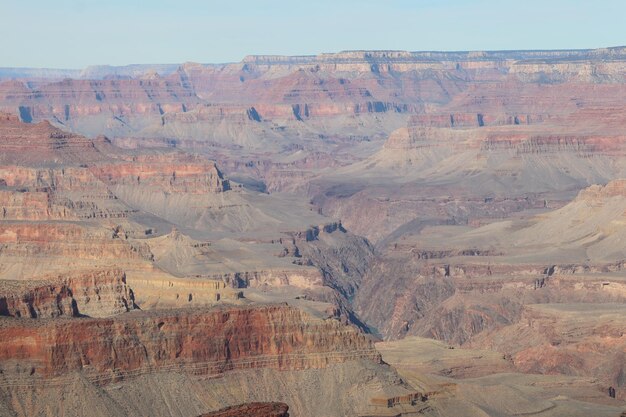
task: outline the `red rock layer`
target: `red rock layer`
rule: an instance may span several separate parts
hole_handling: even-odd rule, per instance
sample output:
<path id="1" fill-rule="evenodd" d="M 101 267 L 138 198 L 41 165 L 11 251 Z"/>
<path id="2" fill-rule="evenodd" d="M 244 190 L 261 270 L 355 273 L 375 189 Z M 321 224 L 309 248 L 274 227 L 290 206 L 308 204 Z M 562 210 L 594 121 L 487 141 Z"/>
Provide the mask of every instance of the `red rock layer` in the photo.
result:
<path id="1" fill-rule="evenodd" d="M 133 79 L 119 80 L 82 80 L 67 79 L 41 85 L 33 90 L 21 83 L 12 81 L 0 83 L 0 98 L 20 104 L 19 110 L 23 120 L 50 117 L 54 117 L 58 120 L 65 121 L 72 117 L 97 115 L 103 112 L 112 112 L 116 114 L 159 114 L 165 111 L 183 111 L 184 107 L 189 107 L 199 101 L 194 93 L 176 81 L 170 81 L 162 79 L 148 80 Z M 42 104 L 47 101 L 49 105 Z"/>
<path id="2" fill-rule="evenodd" d="M 353 328 L 344 326 L 332 319 L 324 320 L 314 319 L 297 309 L 282 305 L 245 308 L 229 307 L 201 310 L 157 311 L 126 314 L 107 319 L 36 320 L 8 319 L 0 320 L 0 368 L 14 380 L 27 380 L 33 375 L 46 378 L 62 376 L 74 371 L 80 371 L 92 381 L 104 383 L 155 371 L 184 371 L 196 374 L 219 374 L 228 370 L 256 368 L 297 369 L 322 368 L 334 363 L 357 359 L 368 359 L 379 363 L 381 359 L 370 340 Z"/>
<path id="3" fill-rule="evenodd" d="M 75 164 L 79 162 L 93 161 L 102 159 L 92 141 L 82 136 L 65 132 L 52 126 L 49 122 L 45 121 L 35 124 L 29 124 L 21 123 L 17 117 L 5 114 L 0 114 L 0 163 L 4 164 L 41 165 Z"/>
<path id="4" fill-rule="evenodd" d="M 63 283 L 49 283 L 39 282 L 38 284 L 33 282 L 29 283 L 32 288 L 23 288 L 23 285 L 14 285 L 5 281 L 0 281 L 0 316 L 27 317 L 33 318 L 42 317 L 55 317 L 63 315 L 76 316 L 79 314 L 72 296 L 71 290 Z"/>
<path id="5" fill-rule="evenodd" d="M 184 154 L 172 153 L 168 154 L 148 155 L 139 155 L 134 157 L 129 161 L 97 165 L 92 170 L 99 179 L 110 185 L 125 185 L 153 187 L 161 191 L 180 193 L 187 193 L 200 194 L 222 192 L 230 189 L 229 181 L 225 179 L 215 164 L 205 159 Z"/>
<path id="6" fill-rule="evenodd" d="M 200 417 L 289 417 L 287 404 L 281 403 L 250 403 L 227 407 L 221 410 L 201 415 Z"/>
<path id="7" fill-rule="evenodd" d="M 144 155 L 128 154 L 112 146 L 106 138 L 100 137 L 92 141 L 82 136 L 67 133 L 53 127 L 47 121 L 36 124 L 21 123 L 16 116 L 0 113 L 0 187 L 15 187 L 19 192 L 34 191 L 49 194 L 32 196 L 35 200 L 49 200 L 47 206 L 51 205 L 54 199 L 50 192 L 79 191 L 86 193 L 82 198 L 88 200 L 98 199 L 103 200 L 114 198 L 106 187 L 113 185 L 146 185 L 170 192 L 201 193 L 226 191 L 231 187 L 214 163 L 206 159 L 177 152 L 161 152 Z M 18 205 L 15 199 L 24 200 L 15 196 L 0 196 L 0 204 L 5 207 Z M 51 207 L 42 207 L 33 216 L 45 217 L 43 213 L 52 211 Z M 23 213 L 15 213 L 15 217 L 29 217 Z"/>

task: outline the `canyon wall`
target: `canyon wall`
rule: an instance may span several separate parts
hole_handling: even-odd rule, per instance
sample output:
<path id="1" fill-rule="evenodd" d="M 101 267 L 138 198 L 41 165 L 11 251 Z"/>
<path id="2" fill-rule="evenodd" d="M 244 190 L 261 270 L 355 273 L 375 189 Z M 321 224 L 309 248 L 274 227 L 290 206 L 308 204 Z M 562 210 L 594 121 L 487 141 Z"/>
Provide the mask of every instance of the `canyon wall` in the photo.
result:
<path id="1" fill-rule="evenodd" d="M 23 416 L 49 412 L 59 415 L 83 415 L 91 410 L 101 416 L 141 415 L 150 416 L 180 415 L 198 415 L 247 402 L 278 401 L 288 404 L 294 415 L 313 416 L 320 414 L 354 416 L 368 413 L 368 398 L 386 396 L 399 397 L 410 395 L 413 390 L 401 381 L 392 369 L 381 363 L 380 356 L 369 339 L 354 328 L 345 326 L 333 319 L 315 319 L 299 310 L 285 305 L 247 306 L 141 312 L 132 312 L 105 319 L 76 318 L 36 319 L 0 318 L 0 332 L 5 343 L 0 347 L 0 407 L 13 415 Z M 145 391 L 145 385 L 151 386 L 150 392 Z"/>
<path id="2" fill-rule="evenodd" d="M 47 318 L 62 316 L 77 317 L 81 315 L 87 315 L 93 317 L 102 317 L 111 316 L 125 312 L 135 308 L 133 291 L 127 286 L 125 274 L 119 270 L 97 270 L 67 273 L 59 276 L 41 277 L 39 281 L 18 281 L 0 280 L 1 293 L 0 298 L 0 315 L 16 317 Z"/>

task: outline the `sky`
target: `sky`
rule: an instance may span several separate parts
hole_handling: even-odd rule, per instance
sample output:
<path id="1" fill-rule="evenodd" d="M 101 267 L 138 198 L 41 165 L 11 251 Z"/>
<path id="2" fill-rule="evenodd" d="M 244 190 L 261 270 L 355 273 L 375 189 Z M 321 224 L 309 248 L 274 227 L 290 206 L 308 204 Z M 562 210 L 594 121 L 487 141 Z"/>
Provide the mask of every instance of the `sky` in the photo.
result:
<path id="1" fill-rule="evenodd" d="M 0 67 L 82 68 L 95 64 L 180 63 L 188 61 L 206 63 L 236 62 L 251 54 L 305 55 L 361 49 L 426 50 L 578 49 L 626 45 L 626 0 L 311 0 L 69 0 L 0 0 Z"/>

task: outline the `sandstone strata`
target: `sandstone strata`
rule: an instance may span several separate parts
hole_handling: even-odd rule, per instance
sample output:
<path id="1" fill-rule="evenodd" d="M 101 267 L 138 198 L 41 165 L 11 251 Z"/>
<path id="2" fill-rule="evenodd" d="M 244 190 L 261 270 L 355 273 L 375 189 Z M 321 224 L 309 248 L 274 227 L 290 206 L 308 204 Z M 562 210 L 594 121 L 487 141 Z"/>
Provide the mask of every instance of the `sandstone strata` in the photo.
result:
<path id="1" fill-rule="evenodd" d="M 5 342 L 0 351 L 0 362 L 4 363 L 3 372 L 13 375 L 16 382 L 60 377 L 79 370 L 89 380 L 104 383 L 117 381 L 147 373 L 167 370 L 189 372 L 193 374 L 216 375 L 230 370 L 259 368 L 298 369 L 319 368 L 350 360 L 367 359 L 379 364 L 380 358 L 369 339 L 354 329 L 341 325 L 337 321 L 313 319 L 298 310 L 284 306 L 266 306 L 260 307 L 161 312 L 127 314 L 108 319 L 82 319 L 25 321 L 16 319 L 3 319 L 0 331 Z M 17 359 L 19 366 L 15 368 L 8 365 Z"/>
<path id="2" fill-rule="evenodd" d="M 13 281 L 1 280 L 2 295 L 0 295 L 0 315 L 16 317 L 45 318 L 64 316 L 76 316 L 84 315 L 96 317 L 117 315 L 135 308 L 133 291 L 126 285 L 126 278 L 123 272 L 118 270 L 98 270 L 77 272 L 49 277 L 42 277 L 41 281 Z"/>
<path id="3" fill-rule="evenodd" d="M 624 47 L 601 50 L 463 53 L 356 51 L 307 57 L 252 56 L 234 64 L 143 68 L 92 68 L 84 72 L 42 71 L 0 83 L 0 107 L 14 114 L 0 116 L 0 266 L 2 315 L 2 328 L 9 339 L 1 376 L 0 410 L 19 415 L 90 414 L 71 394 L 95 401 L 104 415 L 195 415 L 248 401 L 286 401 L 297 415 L 363 414 L 500 415 L 616 415 L 623 392 L 619 313 L 577 315 L 625 302 L 624 185 L 613 179 L 625 176 Z M 357 332 L 328 317 L 380 332 L 385 339 L 414 335 L 441 339 L 451 346 L 477 344 L 501 351 L 502 359 L 484 354 L 485 370 L 463 367 L 464 353 L 443 355 L 423 368 L 434 369 L 435 384 L 416 373 L 403 374 L 416 386 L 407 387 L 364 346 L 365 357 L 351 355 L 365 343 Z M 517 371 L 574 374 L 576 378 L 484 374 L 513 368 Z M 304 319 L 291 309 L 250 306 L 282 301 L 326 320 Z M 209 326 L 219 337 L 206 339 Z M 295 386 L 317 395 L 294 393 Z M 451 381 L 472 374 L 474 381 Z"/>

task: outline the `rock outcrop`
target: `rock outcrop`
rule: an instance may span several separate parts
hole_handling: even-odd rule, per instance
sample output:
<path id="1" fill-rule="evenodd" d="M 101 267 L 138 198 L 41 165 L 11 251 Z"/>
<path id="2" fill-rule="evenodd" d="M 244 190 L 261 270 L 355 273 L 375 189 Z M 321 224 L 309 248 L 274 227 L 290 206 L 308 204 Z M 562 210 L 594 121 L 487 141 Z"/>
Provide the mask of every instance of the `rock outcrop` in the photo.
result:
<path id="1" fill-rule="evenodd" d="M 183 154 L 173 153 L 175 154 L 147 155 L 138 155 L 129 160 L 113 164 L 100 164 L 96 167 L 92 171 L 98 178 L 110 186 L 127 185 L 146 187 L 169 193 L 186 193 L 195 194 L 216 193 L 230 190 L 229 180 L 225 179 L 215 164 L 201 158 Z"/>
<path id="2" fill-rule="evenodd" d="M 118 270 L 98 270 L 92 271 L 75 272 L 56 277 L 41 277 L 41 281 L 14 281 L 0 280 L 0 315 L 16 317 L 47 318 L 62 316 L 70 316 L 77 317 L 83 315 L 94 317 L 112 316 L 135 308 L 133 291 L 126 285 L 126 278 L 123 272 Z"/>
<path id="3" fill-rule="evenodd" d="M 592 376 L 600 380 L 608 392 L 609 386 L 619 398 L 623 398 L 626 393 L 623 380 L 624 368 L 623 356 L 624 352 L 623 304 L 601 303 L 572 303 L 565 304 L 531 305 L 525 307 L 520 321 L 514 325 L 481 335 L 472 342 L 472 346 L 480 346 L 501 352 L 511 357 L 516 367 L 522 371 L 532 373 Z"/>
<path id="4" fill-rule="evenodd" d="M 66 132 L 54 127 L 47 121 L 42 121 L 36 124 L 23 124 L 18 117 L 8 113 L 0 113 L 0 127 L 2 134 L 0 144 L 0 164 L 29 165 L 33 164 L 38 166 L 71 165 L 89 161 L 97 161 L 101 158 L 92 141 L 83 136 Z"/>
<path id="5" fill-rule="evenodd" d="M 369 339 L 352 328 L 344 326 L 334 320 L 313 319 L 299 310 L 285 306 L 264 306 L 243 308 L 217 308 L 210 310 L 186 310 L 127 314 L 107 319 L 81 319 L 24 321 L 19 319 L 2 319 L 0 329 L 1 337 L 5 342 L 0 349 L 0 359 L 4 373 L 17 383 L 60 377 L 79 370 L 88 379 L 103 384 L 158 371 L 181 371 L 199 375 L 216 375 L 230 370 L 259 368 L 302 369 L 320 368 L 349 360 L 366 359 L 380 364 L 380 357 Z M 17 360 L 18 367 L 11 366 Z"/>
<path id="6" fill-rule="evenodd" d="M 236 406 L 232 406 L 214 412 L 203 414 L 198 417 L 240 417 L 244 416 L 251 417 L 289 417 L 288 409 L 289 410 L 288 405 L 283 403 L 249 403 Z"/>
<path id="7" fill-rule="evenodd" d="M 247 402 L 284 400 L 296 415 L 386 415 L 406 413 L 439 414 L 438 404 L 464 415 L 558 413 L 581 405 L 563 397 L 582 398 L 578 386 L 597 387 L 608 402 L 598 415 L 609 415 L 624 393 L 621 303 L 626 302 L 625 189 L 625 150 L 626 53 L 623 47 L 603 50 L 451 53 L 384 51 L 354 51 L 308 57 L 252 56 L 234 64 L 107 68 L 92 68 L 80 74 L 69 71 L 22 71 L 21 79 L 0 82 L 0 116 L 0 340 L 0 415 L 85 415 L 92 400 L 101 415 L 195 415 Z M 524 377 L 490 376 L 465 366 L 453 353 L 427 366 L 451 365 L 437 372 L 437 390 L 422 389 L 420 375 L 406 374 L 417 386 L 408 387 L 384 364 L 361 329 L 392 339 L 413 335 L 434 338 L 456 345 L 487 347 L 502 352 L 484 365 L 495 370 L 569 374 L 597 378 L 593 384 L 576 379 L 572 391 L 541 393 L 534 384 L 498 383 Z M 442 378 L 481 375 L 473 381 L 456 384 Z M 454 397 L 472 399 L 461 407 Z"/>

